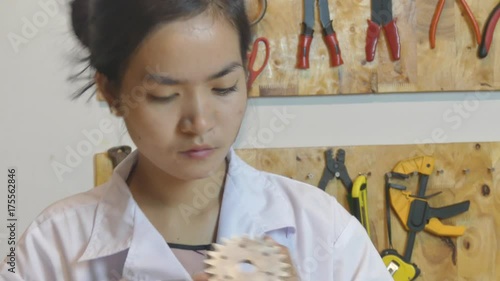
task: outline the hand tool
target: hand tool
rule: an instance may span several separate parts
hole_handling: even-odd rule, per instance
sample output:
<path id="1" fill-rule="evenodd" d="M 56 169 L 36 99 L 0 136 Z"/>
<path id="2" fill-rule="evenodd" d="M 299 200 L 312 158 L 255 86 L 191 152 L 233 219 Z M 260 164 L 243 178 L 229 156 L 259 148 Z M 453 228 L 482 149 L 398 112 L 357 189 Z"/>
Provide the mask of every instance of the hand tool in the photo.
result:
<path id="1" fill-rule="evenodd" d="M 351 194 L 353 183 L 348 173 L 347 169 L 345 165 L 345 150 L 341 149 L 338 149 L 335 158 L 333 156 L 333 149 L 329 149 L 324 152 L 325 158 L 325 166 L 322 177 L 319 182 L 318 187 L 324 191 L 329 181 L 335 178 L 339 178 L 343 184 L 346 189 L 348 194 Z"/>
<path id="2" fill-rule="evenodd" d="M 270 54 L 270 50 L 269 41 L 264 37 L 259 37 L 254 41 L 251 53 L 248 56 L 248 70 L 247 89 L 250 89 L 252 85 L 256 79 L 262 72 L 266 66 L 268 62 Z M 265 47 L 264 52 L 265 50 L 265 57 L 263 62 L 260 68 L 256 70 L 254 69 L 254 65 L 259 51 L 260 43 L 263 43 Z"/>
<path id="3" fill-rule="evenodd" d="M 129 146 L 124 145 L 120 146 L 116 146 L 111 148 L 107 150 L 107 153 L 112 162 L 113 168 L 116 168 L 117 165 L 131 153 L 131 147 Z"/>
<path id="4" fill-rule="evenodd" d="M 387 227 L 389 244 L 390 248 L 386 249 L 381 252 L 381 256 L 384 263 L 387 267 L 387 269 L 395 281 L 404 281 L 413 280 L 417 278 L 420 274 L 420 270 L 416 264 L 406 261 L 404 257 L 399 254 L 393 247 L 392 240 L 391 222 L 390 215 L 390 188 L 406 189 L 406 187 L 395 184 L 391 184 L 389 181 L 390 178 L 395 176 L 399 178 L 407 178 L 407 176 L 401 177 L 400 174 L 391 175 L 393 174 L 389 173 L 385 176 L 386 182 L 385 193 L 386 207 Z"/>
<path id="5" fill-rule="evenodd" d="M 354 216 L 358 219 L 365 228 L 370 237 L 370 229 L 368 215 L 368 208 L 367 204 L 368 200 L 367 195 L 367 177 L 364 175 L 359 175 L 354 181 L 351 194 L 352 200 L 352 212 Z"/>
<path id="6" fill-rule="evenodd" d="M 101 185 L 108 181 L 112 174 L 115 167 L 126 157 L 131 153 L 131 146 L 121 145 L 120 146 L 110 147 L 107 151 L 95 154 L 93 159 L 94 173 L 94 186 L 96 187 Z"/>
<path id="7" fill-rule="evenodd" d="M 339 178 L 346 189 L 347 193 L 347 199 L 351 212 L 360 222 L 366 229 L 368 234 L 370 234 L 367 200 L 367 181 L 366 176 L 362 175 L 358 176 L 353 183 L 348 173 L 345 163 L 345 150 L 339 148 L 334 159 L 332 148 L 325 151 L 325 167 L 321 178 L 317 186 L 322 190 L 325 191 L 329 181 L 335 178 Z"/>
<path id="8" fill-rule="evenodd" d="M 367 20 L 368 24 L 365 49 L 366 59 L 369 63 L 374 60 L 376 50 L 380 33 L 383 27 L 385 34 L 392 57 L 393 60 L 399 60 L 401 51 L 400 38 L 396 24 L 396 19 L 393 18 L 392 5 L 392 0 L 371 0 L 371 20 Z"/>
<path id="9" fill-rule="evenodd" d="M 439 220 L 452 217 L 467 211 L 470 205 L 470 201 L 465 201 L 448 206 L 437 208 L 430 207 L 427 201 L 430 198 L 439 194 L 440 192 L 427 196 L 425 194 L 429 177 L 434 168 L 434 158 L 429 156 L 422 156 L 399 162 L 392 171 L 386 177 L 386 206 L 389 210 L 388 202 L 390 201 L 392 207 L 405 228 L 409 232 L 404 256 L 399 255 L 396 251 L 392 249 L 392 238 L 390 220 L 390 211 L 387 210 L 387 219 L 389 242 L 391 249 L 382 252 L 383 259 L 389 271 L 391 271 L 395 280 L 412 280 L 416 278 L 420 272 L 417 266 L 410 262 L 417 232 L 424 230 L 438 236 L 459 236 L 464 233 L 465 228 L 461 226 L 455 226 L 445 225 Z M 416 171 L 419 176 L 419 186 L 417 195 L 413 195 L 407 191 L 405 186 L 399 185 L 389 182 L 391 178 L 407 178 Z"/>
<path id="10" fill-rule="evenodd" d="M 304 21 L 302 24 L 302 31 L 299 37 L 299 46 L 297 67 L 300 69 L 305 69 L 309 68 L 309 52 L 311 43 L 313 38 L 315 18 L 314 13 L 314 4 L 315 0 L 304 0 Z M 328 0 L 318 0 L 318 2 L 320 13 L 320 19 L 323 30 L 323 36 L 329 52 L 331 66 L 335 67 L 343 64 L 343 61 L 341 57 L 341 52 L 335 32 L 333 28 L 328 5 Z"/>
<path id="11" fill-rule="evenodd" d="M 481 58 L 485 58 L 488 54 L 493 38 L 494 33 L 497 23 L 500 18 L 500 3 L 495 6 L 495 7 L 491 12 L 485 25 L 483 31 L 482 38 L 478 51 L 478 56 Z"/>
<path id="12" fill-rule="evenodd" d="M 430 43 L 431 49 L 435 49 L 435 39 L 436 31 L 439 20 L 441 14 L 446 0 L 439 0 L 432 20 L 429 33 L 430 39 Z M 459 0 L 466 11 L 467 15 L 473 26 L 473 27 L 478 44 L 481 44 L 481 36 L 479 27 L 477 22 L 470 8 L 465 0 Z"/>
<path id="13" fill-rule="evenodd" d="M 249 19 L 251 27 L 259 23 L 264 17 L 267 11 L 268 4 L 267 0 L 258 0 L 257 7 L 258 5 L 258 16 Z M 255 5 L 255 1 L 251 1 L 251 4 L 248 0 L 244 2 L 246 3 L 247 14 L 248 13 L 249 13 Z"/>

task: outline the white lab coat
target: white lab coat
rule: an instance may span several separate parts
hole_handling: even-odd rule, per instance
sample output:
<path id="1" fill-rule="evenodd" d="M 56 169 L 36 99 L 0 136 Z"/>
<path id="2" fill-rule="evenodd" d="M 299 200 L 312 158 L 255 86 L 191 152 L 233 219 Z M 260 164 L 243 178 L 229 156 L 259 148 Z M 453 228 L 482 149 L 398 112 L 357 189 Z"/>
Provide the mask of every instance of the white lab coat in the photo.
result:
<path id="1" fill-rule="evenodd" d="M 16 275 L 6 271 L 10 267 L 4 261 L 0 265 L 0 280 L 51 281 L 116 281 L 120 280 L 141 281 L 158 281 L 191 280 L 189 275 L 176 258 L 161 235 L 145 216 L 131 195 L 125 181 L 139 152 L 135 150 L 116 167 L 110 180 L 103 185 L 60 201 L 45 209 L 28 228 L 18 242 L 16 250 Z M 257 170 L 245 163 L 231 149 L 228 155 L 229 163 L 222 203 L 217 240 L 241 235 L 260 236 L 266 234 L 289 249 L 301 281 L 392 280 L 375 248 L 360 223 L 343 208 L 335 199 L 316 187 L 281 176 Z"/>

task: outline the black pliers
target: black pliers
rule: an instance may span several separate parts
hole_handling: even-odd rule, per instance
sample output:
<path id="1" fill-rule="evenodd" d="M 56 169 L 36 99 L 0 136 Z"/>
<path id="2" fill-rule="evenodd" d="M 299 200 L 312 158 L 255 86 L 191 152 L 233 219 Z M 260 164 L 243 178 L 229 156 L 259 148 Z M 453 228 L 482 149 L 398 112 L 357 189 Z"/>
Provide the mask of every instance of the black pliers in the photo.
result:
<path id="1" fill-rule="evenodd" d="M 319 182 L 318 187 L 324 191 L 329 181 L 335 178 L 339 178 L 343 184 L 346 189 L 348 194 L 351 194 L 353 183 L 348 173 L 347 169 L 345 165 L 345 150 L 341 149 L 338 149 L 335 158 L 333 158 L 333 149 L 329 149 L 325 151 L 325 166 L 322 177 Z"/>

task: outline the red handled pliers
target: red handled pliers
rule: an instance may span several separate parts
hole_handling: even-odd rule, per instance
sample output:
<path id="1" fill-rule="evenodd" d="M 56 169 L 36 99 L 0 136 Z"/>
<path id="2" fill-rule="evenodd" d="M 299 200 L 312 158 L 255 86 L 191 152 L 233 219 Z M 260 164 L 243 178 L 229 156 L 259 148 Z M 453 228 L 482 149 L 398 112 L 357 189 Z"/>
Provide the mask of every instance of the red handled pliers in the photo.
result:
<path id="1" fill-rule="evenodd" d="M 492 11 L 489 16 L 484 28 L 481 41 L 478 52 L 478 56 L 481 58 L 485 58 L 487 56 L 492 42 L 495 29 L 497 23 L 500 18 L 500 2 Z"/>
<path id="2" fill-rule="evenodd" d="M 314 3 L 316 0 L 304 0 L 304 21 L 302 24 L 302 32 L 299 38 L 299 47 L 297 61 L 297 67 L 300 69 L 305 69 L 309 68 L 309 52 L 311 43 L 313 38 L 315 18 L 314 13 Z M 320 19 L 323 30 L 323 37 L 328 48 L 330 56 L 330 62 L 331 66 L 335 67 L 343 64 L 340 47 L 333 28 L 328 5 L 328 0 L 317 0 L 320 12 Z"/>
<path id="3" fill-rule="evenodd" d="M 371 0 L 371 20 L 368 20 L 368 25 L 365 50 L 366 54 L 366 59 L 369 63 L 374 60 L 376 50 L 380 33 L 382 28 L 384 29 L 386 38 L 392 55 L 393 60 L 399 60 L 401 51 L 400 40 L 398 30 L 396 25 L 396 21 L 393 17 L 392 6 L 392 0 Z"/>
<path id="4" fill-rule="evenodd" d="M 440 16 L 444 6 L 446 0 L 439 0 L 432 21 L 430 28 L 429 34 L 430 38 L 430 45 L 432 49 L 435 47 L 435 39 L 436 31 Z M 467 15 L 471 22 L 472 22 L 475 34 L 478 44 L 481 44 L 481 35 L 479 27 L 477 22 L 470 8 L 465 0 L 460 0 L 461 4 L 465 8 Z"/>

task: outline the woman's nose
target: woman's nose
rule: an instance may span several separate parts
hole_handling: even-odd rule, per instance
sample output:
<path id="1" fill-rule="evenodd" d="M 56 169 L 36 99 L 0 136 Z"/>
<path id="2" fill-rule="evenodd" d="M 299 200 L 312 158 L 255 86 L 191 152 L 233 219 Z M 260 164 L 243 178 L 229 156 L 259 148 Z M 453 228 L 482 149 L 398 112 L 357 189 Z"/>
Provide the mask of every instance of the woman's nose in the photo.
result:
<path id="1" fill-rule="evenodd" d="M 204 135 L 212 129 L 214 125 L 214 120 L 212 112 L 213 110 L 212 108 L 204 98 L 200 97 L 194 97 L 188 101 L 186 106 L 184 108 L 180 124 L 180 130 L 182 133 L 196 135 Z"/>

